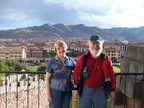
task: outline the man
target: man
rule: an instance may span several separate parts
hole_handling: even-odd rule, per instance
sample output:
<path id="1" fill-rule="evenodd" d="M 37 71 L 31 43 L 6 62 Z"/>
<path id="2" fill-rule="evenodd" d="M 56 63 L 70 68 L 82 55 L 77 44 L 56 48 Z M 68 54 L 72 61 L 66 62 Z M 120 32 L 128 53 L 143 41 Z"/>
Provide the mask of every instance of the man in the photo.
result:
<path id="1" fill-rule="evenodd" d="M 75 89 L 82 88 L 82 92 L 80 94 L 77 93 L 79 93 L 78 90 L 74 90 L 73 93 L 74 98 L 77 98 L 79 94 L 79 97 L 79 108 L 106 108 L 107 102 L 107 92 L 110 87 L 110 96 L 112 100 L 115 98 L 115 86 L 116 82 L 115 75 L 113 70 L 111 61 L 110 60 L 107 56 L 105 57 L 103 53 L 102 55 L 103 45 L 103 41 L 100 36 L 94 35 L 92 36 L 91 36 L 89 41 L 88 43 L 89 47 L 89 51 L 79 57 L 76 63 L 74 74 Z M 82 70 L 81 70 L 84 60 L 85 57 L 87 57 L 85 69 L 84 66 Z M 81 82 L 82 80 L 83 82 L 83 87 L 78 86 Z M 81 77 L 81 73 L 82 71 L 82 75 Z M 83 80 L 80 79 L 83 78 Z"/>

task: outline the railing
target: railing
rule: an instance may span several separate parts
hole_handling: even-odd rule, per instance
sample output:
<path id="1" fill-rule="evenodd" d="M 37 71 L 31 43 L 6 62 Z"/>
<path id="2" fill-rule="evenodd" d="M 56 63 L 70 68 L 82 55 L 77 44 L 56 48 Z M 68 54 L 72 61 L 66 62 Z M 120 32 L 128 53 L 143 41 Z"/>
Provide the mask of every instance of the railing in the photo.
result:
<path id="1" fill-rule="evenodd" d="M 2 74 L 8 74 L 4 77 L 3 81 L 3 85 L 1 86 L 0 87 L 0 108 L 44 108 L 48 107 L 47 97 L 46 96 L 45 79 L 44 74 L 45 76 L 45 72 L 23 72 L 19 71 L 15 72 L 5 71 L 0 71 L 0 76 L 2 76 Z M 114 73 L 116 74 L 117 82 L 118 85 L 116 89 L 117 91 L 122 90 L 123 95 L 124 94 L 127 92 L 128 88 L 127 80 L 128 80 L 131 76 L 134 81 L 134 85 L 136 85 L 137 81 L 137 80 L 139 77 L 140 76 L 144 76 L 144 73 Z M 134 91 L 133 96 L 132 95 L 133 101 L 132 106 L 134 106 L 130 108 L 135 108 L 136 104 L 137 95 L 136 95 L 139 88 L 135 87 L 133 91 Z M 123 108 L 126 108 L 126 104 L 127 98 L 126 100 L 126 95 L 124 95 L 121 101 L 122 101 L 122 104 Z M 112 104 L 110 105 L 114 107 L 112 108 L 115 108 L 115 106 L 119 105 L 119 102 L 117 102 L 117 96 L 113 106 Z M 74 105 L 71 104 L 71 108 L 77 108 L 72 106 Z M 25 76 L 24 78 L 22 77 Z"/>
<path id="2" fill-rule="evenodd" d="M 17 72 L 13 72 L 3 71 L 4 72 L 0 72 L 2 77 L 2 74 L 11 74 L 13 75 L 9 75 L 5 76 L 4 81 L 3 79 L 4 86 L 1 86 L 0 89 L 0 99 L 1 97 L 0 104 L 1 108 L 23 108 L 21 107 L 31 108 L 35 106 L 35 108 L 40 108 L 40 95 L 41 97 L 40 88 L 42 93 L 42 88 L 44 84 L 44 78 L 45 77 L 41 76 L 45 74 L 45 72 L 20 72 L 22 71 Z M 31 94 L 33 93 L 32 90 L 34 90 L 35 94 L 32 95 L 36 95 L 30 98 Z M 31 101 L 37 102 L 32 105 L 30 102 Z M 22 78 L 22 75 L 25 75 L 25 78 L 21 79 L 19 78 Z M 8 96 L 13 96 L 11 95 L 12 93 L 14 97 L 11 97 L 11 98 Z M 23 104 L 20 103 L 23 102 Z M 2 99 L 3 96 L 3 101 Z M 45 106 L 47 106 L 46 104 Z M 45 94 L 46 96 L 46 93 Z M 45 100 L 46 102 L 46 99 Z M 12 101 L 14 102 L 11 102 Z"/>

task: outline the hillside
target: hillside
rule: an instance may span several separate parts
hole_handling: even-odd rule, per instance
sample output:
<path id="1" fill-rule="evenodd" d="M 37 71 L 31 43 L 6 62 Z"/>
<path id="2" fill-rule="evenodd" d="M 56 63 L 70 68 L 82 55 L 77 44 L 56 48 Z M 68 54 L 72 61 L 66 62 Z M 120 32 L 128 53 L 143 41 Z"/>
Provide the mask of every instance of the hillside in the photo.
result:
<path id="1" fill-rule="evenodd" d="M 1 30 L 0 33 L 0 38 L 36 38 L 56 38 L 73 39 L 86 40 L 88 37 L 94 34 L 98 34 L 102 36 L 105 40 L 121 40 L 136 41 L 140 41 L 144 40 L 144 27 L 134 28 L 117 28 L 103 29 L 93 26 L 95 27 L 92 27 L 86 26 L 82 24 L 76 25 L 70 25 L 58 24 L 52 25 L 48 23 L 41 26 L 36 26 L 24 28 L 15 29 L 11 30 Z"/>

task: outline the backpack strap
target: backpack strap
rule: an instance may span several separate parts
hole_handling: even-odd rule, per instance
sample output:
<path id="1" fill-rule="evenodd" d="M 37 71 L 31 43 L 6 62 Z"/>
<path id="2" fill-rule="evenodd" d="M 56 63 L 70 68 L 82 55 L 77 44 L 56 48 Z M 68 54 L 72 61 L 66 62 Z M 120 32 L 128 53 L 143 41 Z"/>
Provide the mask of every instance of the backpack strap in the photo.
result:
<path id="1" fill-rule="evenodd" d="M 105 58 L 105 54 L 103 53 L 101 53 L 101 55 L 102 63 L 103 63 Z"/>
<path id="2" fill-rule="evenodd" d="M 82 66 L 80 72 L 80 76 L 78 86 L 79 95 L 81 96 L 83 87 L 84 80 L 83 75 L 83 69 L 86 65 L 87 60 L 88 56 L 89 55 L 84 55 L 82 63 Z"/>
<path id="3" fill-rule="evenodd" d="M 104 74 L 104 70 L 102 68 L 102 82 L 103 88 L 105 92 L 106 96 L 107 97 L 111 90 L 111 83 L 110 78 L 105 78 Z M 103 64 L 105 58 L 105 54 L 102 53 L 102 58 L 101 56 L 102 64 Z"/>
<path id="4" fill-rule="evenodd" d="M 103 87 L 105 83 L 104 71 L 102 67 L 102 83 Z M 105 54 L 103 53 L 101 53 L 101 59 L 102 63 L 100 64 L 103 64 L 105 58 Z"/>

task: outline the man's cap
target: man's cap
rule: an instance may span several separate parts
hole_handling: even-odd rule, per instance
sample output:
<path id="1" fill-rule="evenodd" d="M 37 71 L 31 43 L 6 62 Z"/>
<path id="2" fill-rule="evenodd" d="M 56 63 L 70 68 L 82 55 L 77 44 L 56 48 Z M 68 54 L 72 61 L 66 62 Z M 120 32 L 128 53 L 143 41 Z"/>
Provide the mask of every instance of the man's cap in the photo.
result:
<path id="1" fill-rule="evenodd" d="M 92 35 L 90 38 L 90 42 L 103 42 L 105 40 L 101 40 L 103 39 L 98 35 Z"/>

